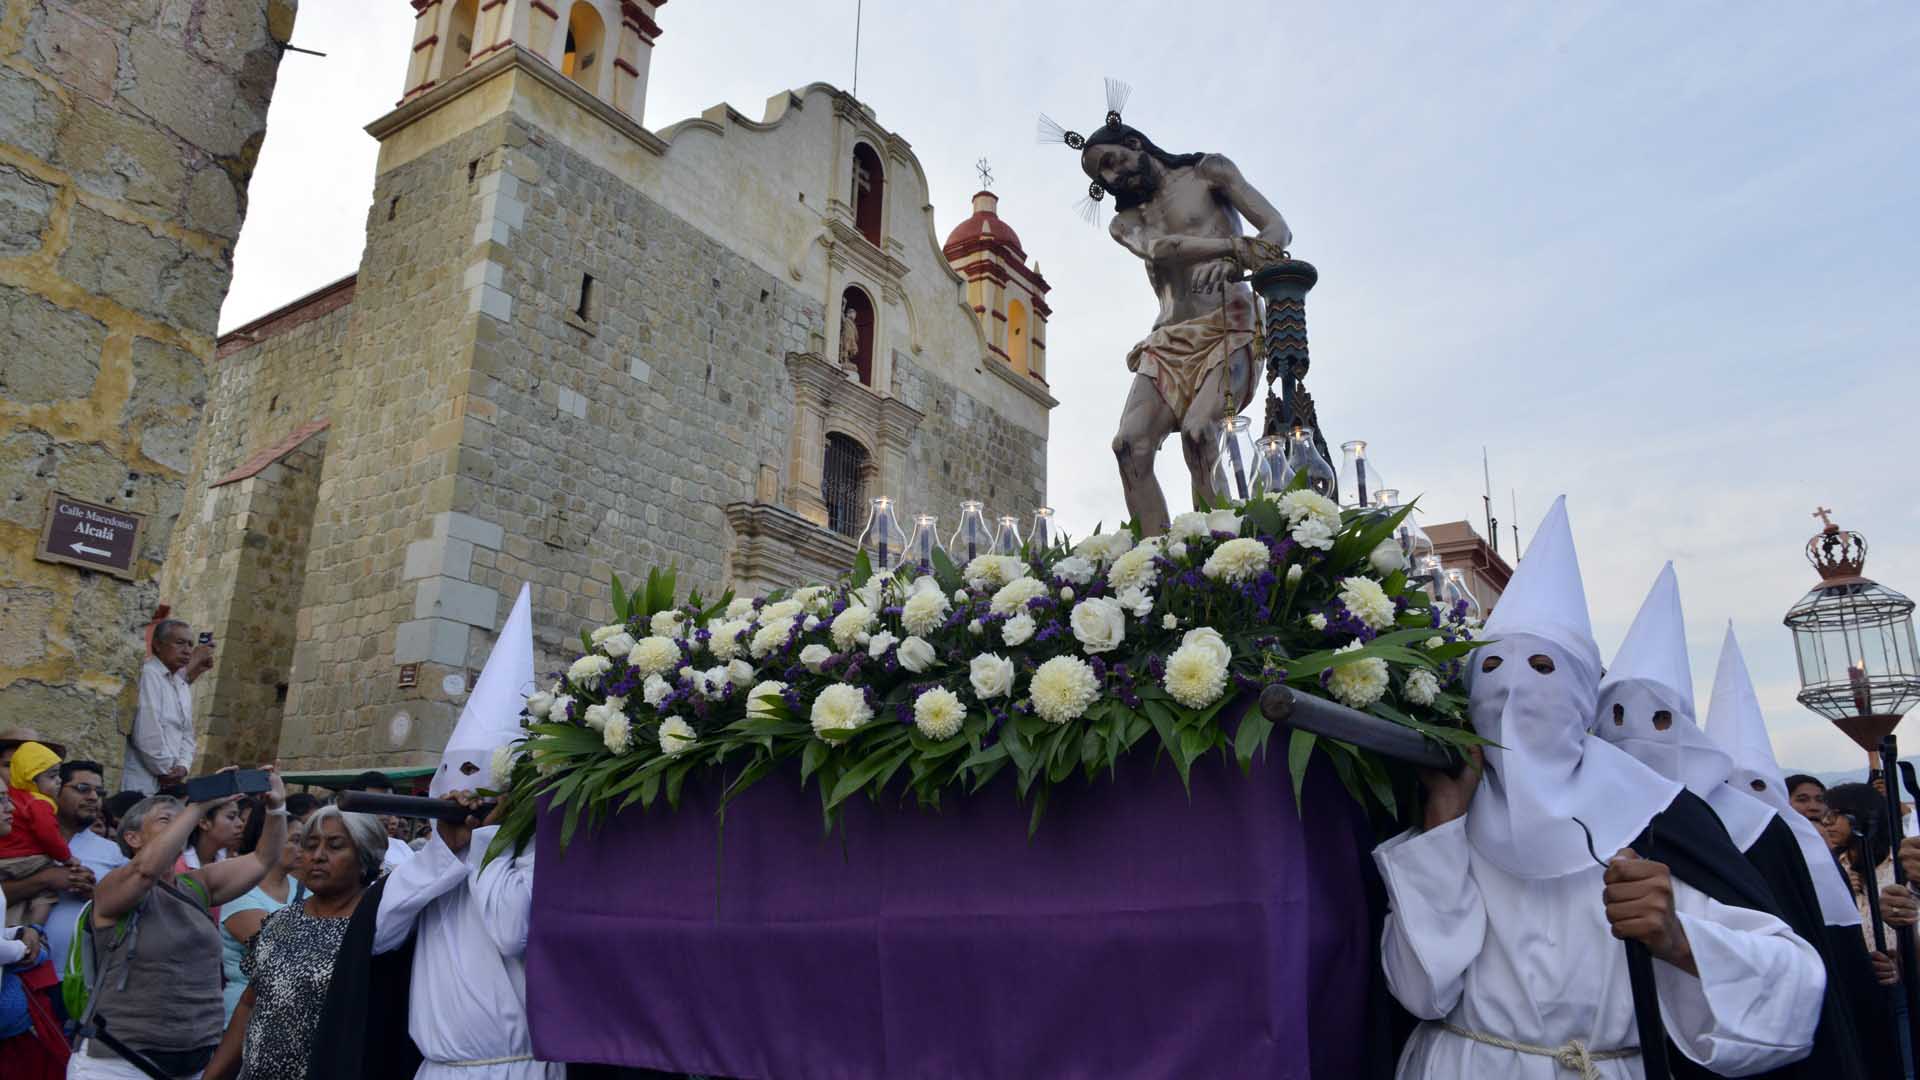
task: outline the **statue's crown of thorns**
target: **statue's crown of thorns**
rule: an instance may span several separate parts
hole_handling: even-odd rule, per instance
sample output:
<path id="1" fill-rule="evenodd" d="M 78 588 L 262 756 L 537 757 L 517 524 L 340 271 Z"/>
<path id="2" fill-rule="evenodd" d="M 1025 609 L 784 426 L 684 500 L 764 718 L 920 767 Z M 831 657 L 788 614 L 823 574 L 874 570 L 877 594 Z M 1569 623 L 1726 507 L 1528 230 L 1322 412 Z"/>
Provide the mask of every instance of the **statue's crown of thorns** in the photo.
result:
<path id="1" fill-rule="evenodd" d="M 1066 128 L 1043 113 L 1038 118 L 1038 140 L 1044 144 L 1063 144 L 1076 152 L 1085 148 L 1087 140 L 1081 133 Z M 1122 111 L 1131 93 L 1131 87 L 1123 81 L 1109 77 L 1104 79 L 1107 110 L 1104 120 L 1105 126 L 1112 127 L 1122 125 Z M 1091 181 L 1088 186 L 1087 193 L 1076 206 L 1076 212 L 1091 224 L 1099 224 L 1102 202 L 1108 192 L 1099 181 Z"/>

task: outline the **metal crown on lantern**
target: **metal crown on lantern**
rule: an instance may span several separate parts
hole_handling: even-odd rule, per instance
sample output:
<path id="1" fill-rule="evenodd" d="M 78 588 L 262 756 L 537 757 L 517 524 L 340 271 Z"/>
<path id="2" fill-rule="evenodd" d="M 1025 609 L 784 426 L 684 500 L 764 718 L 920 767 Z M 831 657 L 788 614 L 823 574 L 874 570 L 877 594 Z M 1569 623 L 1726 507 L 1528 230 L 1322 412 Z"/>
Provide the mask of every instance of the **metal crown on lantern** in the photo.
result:
<path id="1" fill-rule="evenodd" d="M 1863 576 L 1867 545 L 1863 535 L 1839 528 L 1824 507 L 1815 513 L 1825 525 L 1806 545 L 1806 556 L 1819 574 L 1820 582 L 1788 610 L 1783 622 L 1793 633 L 1801 683 L 1798 701 L 1829 720 L 1870 753 L 1878 752 L 1881 739 L 1891 733 L 1905 713 L 1920 701 L 1920 671 L 1911 616 L 1916 604 L 1906 596 Z"/>

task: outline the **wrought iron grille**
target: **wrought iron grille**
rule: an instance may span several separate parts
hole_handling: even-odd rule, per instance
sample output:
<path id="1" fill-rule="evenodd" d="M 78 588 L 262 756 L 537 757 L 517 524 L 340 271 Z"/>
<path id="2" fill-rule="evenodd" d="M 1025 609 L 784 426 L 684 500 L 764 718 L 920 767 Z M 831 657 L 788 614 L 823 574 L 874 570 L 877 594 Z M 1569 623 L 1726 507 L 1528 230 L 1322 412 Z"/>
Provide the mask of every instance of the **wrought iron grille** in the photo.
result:
<path id="1" fill-rule="evenodd" d="M 843 434 L 833 433 L 828 435 L 826 442 L 822 484 L 823 500 L 827 507 L 830 529 L 851 538 L 857 537 L 864 523 L 861 515 L 863 506 L 862 477 L 868 453 L 857 441 Z"/>

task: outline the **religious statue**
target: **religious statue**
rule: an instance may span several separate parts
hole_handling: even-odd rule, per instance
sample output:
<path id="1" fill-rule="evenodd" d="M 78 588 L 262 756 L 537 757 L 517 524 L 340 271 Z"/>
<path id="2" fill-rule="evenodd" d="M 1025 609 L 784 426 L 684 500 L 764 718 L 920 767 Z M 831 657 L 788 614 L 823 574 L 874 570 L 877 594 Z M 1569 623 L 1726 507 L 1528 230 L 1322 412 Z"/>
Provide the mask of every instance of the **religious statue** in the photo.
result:
<path id="1" fill-rule="evenodd" d="M 860 332 L 856 314 L 850 302 L 843 302 L 839 344 L 839 361 L 844 371 L 856 378 L 858 377 L 858 355 L 860 351 Z"/>
<path id="2" fill-rule="evenodd" d="M 1161 307 L 1151 333 L 1128 353 L 1127 366 L 1134 378 L 1113 443 L 1129 513 L 1147 535 L 1165 532 L 1170 520 L 1166 500 L 1154 475 L 1154 459 L 1165 436 L 1178 430 L 1196 498 L 1214 499 L 1213 480 L 1222 422 L 1252 401 L 1261 364 L 1254 351 L 1256 315 L 1252 293 L 1241 274 L 1280 260 L 1292 234 L 1280 214 L 1226 156 L 1204 153 L 1172 154 L 1120 119 L 1124 85 L 1109 82 L 1109 108 L 1104 125 L 1085 138 L 1042 119 L 1042 133 L 1080 151 L 1093 209 L 1108 192 L 1114 196 L 1116 214 L 1108 230 L 1113 239 L 1142 260 Z M 1242 218 L 1258 233 L 1243 235 Z"/>

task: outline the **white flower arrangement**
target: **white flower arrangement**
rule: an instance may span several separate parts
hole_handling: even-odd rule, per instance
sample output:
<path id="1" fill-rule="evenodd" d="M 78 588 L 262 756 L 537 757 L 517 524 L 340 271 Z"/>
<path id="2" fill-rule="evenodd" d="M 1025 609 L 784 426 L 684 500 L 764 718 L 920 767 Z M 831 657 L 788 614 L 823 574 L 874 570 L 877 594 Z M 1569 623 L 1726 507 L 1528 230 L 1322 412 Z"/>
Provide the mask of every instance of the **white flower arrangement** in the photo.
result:
<path id="1" fill-rule="evenodd" d="M 741 638 L 751 625 L 748 621 L 736 618 L 721 622 L 709 629 L 710 636 L 708 648 L 716 659 L 730 661 L 738 655 Z"/>
<path id="2" fill-rule="evenodd" d="M 662 721 L 658 729 L 657 738 L 662 753 L 669 758 L 677 757 L 693 747 L 698 741 L 698 734 L 687 721 L 679 717 L 669 717 Z"/>
<path id="3" fill-rule="evenodd" d="M 603 742 L 607 750 L 617 755 L 626 753 L 630 745 L 631 721 L 623 714 L 610 717 L 601 730 Z"/>
<path id="4" fill-rule="evenodd" d="M 996 589 L 1022 575 L 1025 569 L 1024 565 L 1015 557 L 989 554 L 977 556 L 968 563 L 964 571 L 964 579 L 971 588 L 984 591 Z"/>
<path id="5" fill-rule="evenodd" d="M 853 648 L 859 635 L 868 632 L 877 619 L 871 609 L 858 603 L 848 607 L 831 621 L 830 633 L 834 646 L 843 651 Z"/>
<path id="6" fill-rule="evenodd" d="M 636 639 L 630 634 L 623 631 L 608 637 L 599 643 L 600 651 L 606 656 L 610 658 L 625 656 L 636 643 Z"/>
<path id="7" fill-rule="evenodd" d="M 789 639 L 795 627 L 795 618 L 790 615 L 768 621 L 755 631 L 749 645 L 749 651 L 752 657 L 757 660 L 765 658 L 776 650 L 784 647 Z"/>
<path id="8" fill-rule="evenodd" d="M 1145 590 L 1157 584 L 1159 571 L 1154 561 L 1160 554 L 1156 546 L 1143 545 L 1132 549 L 1121 555 L 1114 561 L 1108 573 L 1108 582 L 1117 592 L 1133 588 Z"/>
<path id="9" fill-rule="evenodd" d="M 1083 600 L 1073 608 L 1070 623 L 1073 635 L 1080 642 L 1087 653 L 1094 654 L 1109 652 L 1119 647 L 1126 637 L 1125 612 L 1117 601 L 1110 598 L 1096 597 Z"/>
<path id="10" fill-rule="evenodd" d="M 1389 682 L 1388 666 L 1385 661 L 1376 657 L 1369 657 L 1330 668 L 1328 688 L 1336 700 L 1355 709 L 1365 709 L 1383 698 Z M 1336 650 L 1335 653 L 1348 653 L 1363 649 L 1363 643 L 1357 640 Z"/>
<path id="11" fill-rule="evenodd" d="M 1074 549 L 1074 553 L 1097 564 L 1110 564 L 1134 547 L 1134 540 L 1130 533 L 1122 531 L 1110 533 L 1097 533 L 1081 541 Z"/>
<path id="12" fill-rule="evenodd" d="M 1431 705 L 1439 696 L 1441 689 L 1438 679 L 1427 669 L 1414 669 L 1407 677 L 1404 690 L 1404 694 L 1407 700 L 1416 705 L 1424 706 Z"/>
<path id="13" fill-rule="evenodd" d="M 604 643 L 607 639 L 617 634 L 627 633 L 627 629 L 623 622 L 601 626 L 591 631 L 589 638 L 592 645 L 597 647 Z"/>
<path id="14" fill-rule="evenodd" d="M 1188 708 L 1203 708 L 1216 702 L 1224 692 L 1227 682 L 1228 669 L 1216 650 L 1205 642 L 1182 645 L 1168 657 L 1163 684 L 1168 693 Z"/>
<path id="15" fill-rule="evenodd" d="M 581 657 L 570 666 L 567 675 L 568 681 L 575 685 L 588 688 L 597 687 L 601 678 L 612 666 L 612 659 L 597 653 L 591 653 Z"/>
<path id="16" fill-rule="evenodd" d="M 1035 621 L 1029 614 L 1022 613 L 1005 621 L 1000 627 L 1003 640 L 1007 645 L 1016 647 L 1024 644 L 1031 639 L 1037 628 Z"/>
<path id="17" fill-rule="evenodd" d="M 974 657 L 970 663 L 969 682 L 977 697 L 983 701 L 1006 696 L 1011 692 L 1014 681 L 1014 666 L 1011 660 L 994 653 L 984 653 Z"/>
<path id="18" fill-rule="evenodd" d="M 944 741 L 959 733 L 965 721 L 966 709 L 958 696 L 948 689 L 936 687 L 919 695 L 914 704 L 914 720 L 917 730 L 928 739 Z"/>
<path id="19" fill-rule="evenodd" d="M 1031 600 L 1047 596 L 1052 592 L 1045 583 L 1029 576 L 1014 579 L 994 592 L 990 602 L 990 611 L 996 615 L 1010 616 L 1025 610 Z"/>
<path id="20" fill-rule="evenodd" d="M 1385 577 L 1408 568 L 1407 559 L 1398 542 L 1390 538 L 1381 541 L 1373 548 L 1368 557 L 1369 566 L 1381 577 Z"/>
<path id="21" fill-rule="evenodd" d="M 1029 686 L 1034 712 L 1049 724 L 1064 724 L 1082 715 L 1098 696 L 1099 681 L 1086 661 L 1073 656 L 1057 656 L 1042 664 L 1034 673 Z"/>
<path id="22" fill-rule="evenodd" d="M 1273 556 L 1264 541 L 1252 538 L 1238 538 L 1224 541 L 1207 560 L 1201 571 L 1208 578 L 1236 584 L 1252 581 L 1265 571 Z"/>
<path id="23" fill-rule="evenodd" d="M 1361 576 L 1351 576 L 1340 580 L 1339 600 L 1350 612 L 1369 628 L 1378 630 L 1393 626 L 1397 615 L 1394 604 L 1377 581 Z"/>
<path id="24" fill-rule="evenodd" d="M 683 612 L 671 609 L 654 614 L 649 620 L 649 632 L 653 635 L 673 638 L 683 636 L 688 619 Z"/>
<path id="25" fill-rule="evenodd" d="M 620 697 L 609 697 L 603 702 L 589 705 L 585 710 L 583 720 L 587 727 L 602 731 L 610 719 L 624 714 L 624 699 Z"/>
<path id="26" fill-rule="evenodd" d="M 1087 558 L 1076 554 L 1059 559 L 1052 567 L 1052 573 L 1054 577 L 1076 586 L 1083 586 L 1092 581 L 1098 572 L 1097 567 Z"/>
<path id="27" fill-rule="evenodd" d="M 921 674 L 930 669 L 937 659 L 937 651 L 926 639 L 914 634 L 902 640 L 898 646 L 897 659 L 901 666 L 910 673 Z"/>
<path id="28" fill-rule="evenodd" d="M 767 680 L 757 684 L 748 692 L 746 710 L 748 717 L 765 717 L 773 715 L 787 689 L 787 683 L 775 680 Z"/>
<path id="29" fill-rule="evenodd" d="M 799 658 L 802 664 L 811 672 L 817 674 L 821 671 L 824 664 L 832 655 L 832 651 L 824 645 L 813 643 L 802 648 Z"/>
<path id="30" fill-rule="evenodd" d="M 816 735 L 824 738 L 827 731 L 855 731 L 873 718 L 873 711 L 867 702 L 863 691 L 858 687 L 844 683 L 833 683 L 822 689 L 814 701 L 810 715 L 811 726 Z"/>
<path id="31" fill-rule="evenodd" d="M 679 645 L 671 638 L 656 635 L 642 639 L 632 649 L 627 659 L 629 666 L 645 675 L 660 674 L 672 669 L 681 662 L 682 656 Z"/>
<path id="32" fill-rule="evenodd" d="M 951 606 L 945 594 L 935 585 L 932 589 L 917 590 L 903 603 L 901 617 L 902 626 L 911 634 L 924 635 L 932 633 L 941 626 L 951 610 Z"/>

